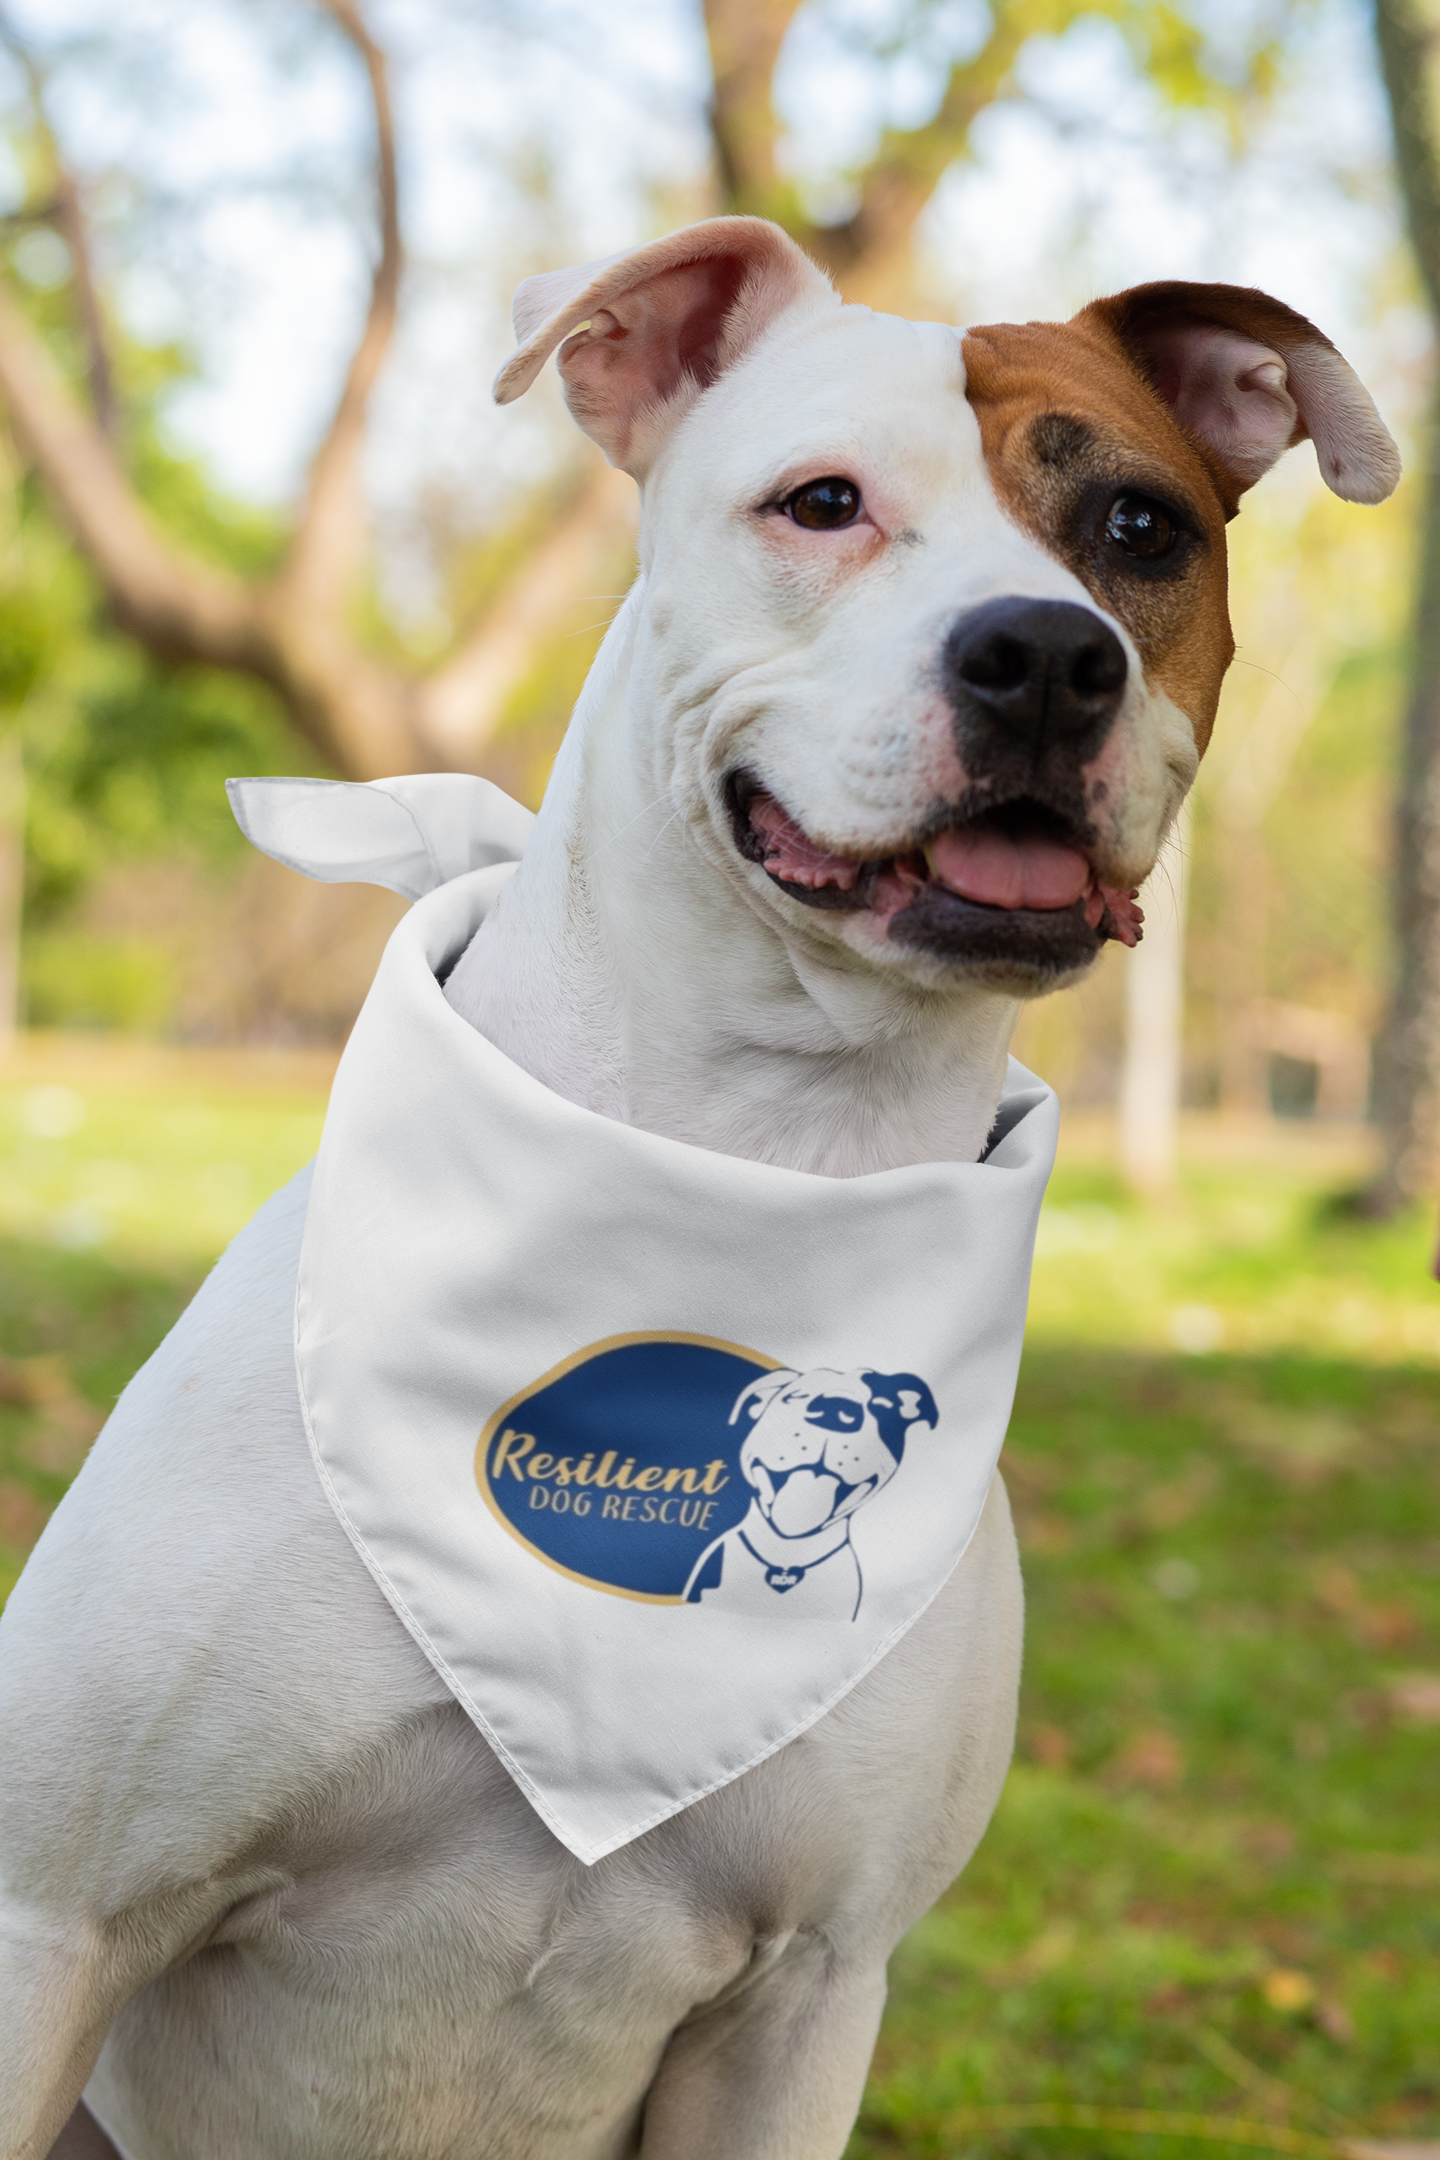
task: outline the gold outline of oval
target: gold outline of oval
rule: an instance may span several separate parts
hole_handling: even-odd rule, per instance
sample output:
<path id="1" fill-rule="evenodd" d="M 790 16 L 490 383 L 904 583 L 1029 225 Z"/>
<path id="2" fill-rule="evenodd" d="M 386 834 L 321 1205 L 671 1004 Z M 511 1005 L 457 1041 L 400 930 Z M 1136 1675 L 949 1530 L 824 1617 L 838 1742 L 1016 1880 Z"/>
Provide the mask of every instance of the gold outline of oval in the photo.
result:
<path id="1" fill-rule="evenodd" d="M 683 1597 L 632 1592 L 564 1567 L 523 1536 L 499 1507 L 491 1491 L 486 1464 L 490 1442 L 498 1429 L 523 1403 L 581 1365 L 613 1349 L 647 1343 L 666 1342 L 710 1348 L 742 1357 L 769 1371 L 782 1370 L 782 1362 L 745 1346 L 723 1339 L 680 1331 L 655 1330 L 609 1336 L 572 1354 L 503 1403 L 486 1422 L 476 1446 L 474 1462 L 475 1480 L 482 1499 L 508 1536 L 553 1571 L 585 1587 L 634 1602 L 671 1606 L 681 1605 Z"/>

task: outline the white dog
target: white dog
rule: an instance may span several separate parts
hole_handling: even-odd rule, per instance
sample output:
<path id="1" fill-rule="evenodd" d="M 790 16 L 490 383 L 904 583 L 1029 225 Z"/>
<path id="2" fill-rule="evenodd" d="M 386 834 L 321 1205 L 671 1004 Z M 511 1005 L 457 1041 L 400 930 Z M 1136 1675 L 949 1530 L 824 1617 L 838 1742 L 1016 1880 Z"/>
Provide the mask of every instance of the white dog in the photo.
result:
<path id="1" fill-rule="evenodd" d="M 1018 1002 L 1082 971 L 1107 936 L 1135 939 L 1132 900 L 1194 775 L 1229 659 L 1224 528 L 1246 486 L 1307 433 L 1332 488 L 1358 502 L 1388 494 L 1397 460 L 1369 399 L 1328 341 L 1279 302 L 1224 286 L 1154 285 L 1088 306 L 1072 323 L 955 330 L 848 308 L 778 228 L 741 218 L 704 224 L 607 263 L 530 280 L 516 300 L 518 346 L 497 395 L 518 396 L 554 349 L 578 423 L 642 484 L 641 572 L 593 670 L 524 862 L 447 983 L 453 1006 L 548 1087 L 605 1115 L 710 1149 L 833 1176 L 980 1153 L 993 1120 Z M 966 1556 L 924 1616 L 832 1713 L 760 1766 L 587 1870 L 555 1841 L 385 1603 L 339 1529 L 309 1461 L 297 1406 L 291 1324 L 304 1180 L 263 1208 L 124 1398 L 26 1572 L 0 1634 L 0 2154 L 62 2153 L 105 2149 L 89 2111 L 132 2160 L 835 2160 L 858 2108 L 895 1942 L 964 1864 L 995 1806 L 1012 1744 L 1022 1591 L 999 1479 Z"/>
<path id="2" fill-rule="evenodd" d="M 783 1598 L 788 1613 L 807 1618 L 854 1619 L 863 1596 L 863 1578 L 851 1538 L 852 1517 L 896 1475 L 912 1424 L 935 1425 L 939 1416 L 929 1387 L 914 1375 L 814 1370 L 803 1375 L 781 1368 L 744 1388 L 729 1422 L 750 1421 L 739 1455 L 741 1472 L 756 1494 L 741 1522 L 710 1543 L 693 1568 L 684 1597 L 709 1608 L 765 1614 Z"/>

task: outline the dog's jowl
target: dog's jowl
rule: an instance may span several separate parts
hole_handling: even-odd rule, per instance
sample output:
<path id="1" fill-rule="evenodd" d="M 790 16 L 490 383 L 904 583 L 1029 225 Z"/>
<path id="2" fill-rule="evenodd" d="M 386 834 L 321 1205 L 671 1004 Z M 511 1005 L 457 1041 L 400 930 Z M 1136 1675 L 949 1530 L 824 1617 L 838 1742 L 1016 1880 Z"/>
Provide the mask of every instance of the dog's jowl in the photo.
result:
<path id="1" fill-rule="evenodd" d="M 1307 437 L 1330 487 L 1357 504 L 1388 495 L 1398 462 L 1369 398 L 1326 337 L 1275 299 L 1224 285 L 1155 284 L 1093 303 L 1071 322 L 950 329 L 849 308 L 778 228 L 729 218 L 521 287 L 500 401 L 521 395 L 554 353 L 576 421 L 641 488 L 640 571 L 591 675 L 535 824 L 479 782 L 425 775 L 354 789 L 244 782 L 236 807 L 259 844 L 318 875 L 376 877 L 413 897 L 344 1059 L 317 1165 L 264 1207 L 129 1389 L 34 1554 L 0 1631 L 0 2156 L 110 2150 L 148 2160 L 838 2160 L 859 2103 L 895 1942 L 965 1863 L 995 1806 L 1013 1739 L 1022 1600 L 998 1453 L 1013 1384 L 1033 1226 L 1054 1137 L 1054 1098 L 1006 1057 L 1018 1006 L 1142 935 L 1137 896 L 1195 773 L 1230 657 L 1224 531 L 1248 486 Z"/>

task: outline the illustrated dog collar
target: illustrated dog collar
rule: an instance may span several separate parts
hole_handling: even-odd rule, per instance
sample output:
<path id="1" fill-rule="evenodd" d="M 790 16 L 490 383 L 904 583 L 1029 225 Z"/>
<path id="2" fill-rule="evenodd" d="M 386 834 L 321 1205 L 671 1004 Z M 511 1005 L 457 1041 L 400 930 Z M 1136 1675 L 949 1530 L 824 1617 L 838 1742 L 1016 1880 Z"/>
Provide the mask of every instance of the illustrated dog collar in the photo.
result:
<path id="1" fill-rule="evenodd" d="M 231 783 L 237 817 L 255 844 L 312 875 L 369 878 L 421 899 L 392 937 L 337 1073 L 314 1177 L 296 1295 L 296 1356 L 305 1421 L 318 1472 L 337 1515 L 396 1612 L 559 1839 L 588 1864 L 742 1773 L 802 1732 L 847 1693 L 922 1613 L 959 1560 L 977 1524 L 1009 1417 L 1021 1345 L 1034 1231 L 1059 1121 L 1054 1095 L 1014 1061 L 986 1157 L 838 1180 L 726 1157 L 610 1121 L 561 1099 L 512 1063 L 447 1005 L 440 985 L 511 875 L 532 821 L 487 782 L 433 775 L 353 787 L 281 781 Z"/>

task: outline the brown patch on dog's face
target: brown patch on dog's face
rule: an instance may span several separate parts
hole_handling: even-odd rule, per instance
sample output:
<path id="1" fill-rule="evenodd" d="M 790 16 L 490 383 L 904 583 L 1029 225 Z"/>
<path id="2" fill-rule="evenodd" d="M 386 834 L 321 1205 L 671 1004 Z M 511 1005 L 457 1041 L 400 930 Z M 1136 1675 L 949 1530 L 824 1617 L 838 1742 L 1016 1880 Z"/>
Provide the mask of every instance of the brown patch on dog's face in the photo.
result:
<path id="1" fill-rule="evenodd" d="M 1003 511 L 1084 583 L 1099 605 L 1124 625 L 1141 655 L 1148 685 L 1168 696 L 1190 720 L 1201 752 L 1209 740 L 1222 681 L 1234 650 L 1227 605 L 1225 523 L 1234 510 L 1233 490 L 1210 459 L 1187 437 L 1136 367 L 1100 308 L 1066 324 L 993 325 L 972 331 L 964 339 L 967 393 L 979 425 L 990 478 Z"/>

